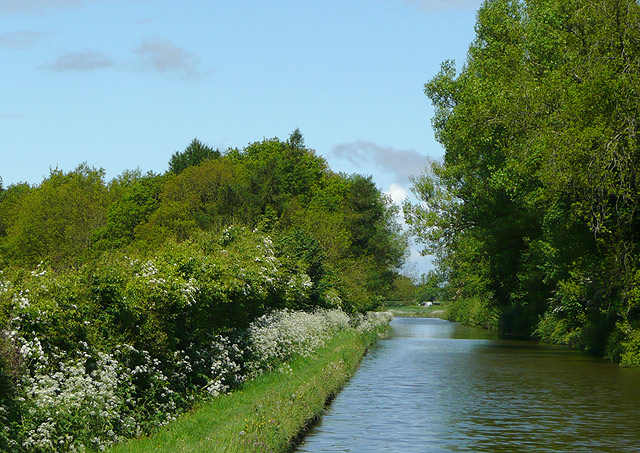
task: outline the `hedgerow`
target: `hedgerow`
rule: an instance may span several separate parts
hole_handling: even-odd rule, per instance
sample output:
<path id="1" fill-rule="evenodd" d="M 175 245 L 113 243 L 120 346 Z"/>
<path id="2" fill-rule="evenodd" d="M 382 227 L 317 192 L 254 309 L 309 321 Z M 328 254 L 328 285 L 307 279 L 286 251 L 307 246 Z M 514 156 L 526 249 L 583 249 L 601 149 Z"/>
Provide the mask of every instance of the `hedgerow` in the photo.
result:
<path id="1" fill-rule="evenodd" d="M 267 370 L 275 369 L 295 355 L 310 355 L 336 333 L 350 329 L 373 330 L 390 320 L 383 316 L 348 315 L 343 309 L 339 290 L 327 285 L 311 311 L 293 310 L 312 297 L 312 281 L 304 271 L 276 255 L 269 235 L 232 226 L 218 234 L 208 232 L 182 243 L 169 242 L 152 254 L 129 254 L 120 250 L 78 270 L 55 271 L 42 264 L 32 271 L 16 270 L 0 273 L 0 321 L 3 328 L 0 337 L 0 451 L 69 451 L 102 450 L 117 442 L 153 430 L 169 422 L 201 399 L 220 395 Z"/>

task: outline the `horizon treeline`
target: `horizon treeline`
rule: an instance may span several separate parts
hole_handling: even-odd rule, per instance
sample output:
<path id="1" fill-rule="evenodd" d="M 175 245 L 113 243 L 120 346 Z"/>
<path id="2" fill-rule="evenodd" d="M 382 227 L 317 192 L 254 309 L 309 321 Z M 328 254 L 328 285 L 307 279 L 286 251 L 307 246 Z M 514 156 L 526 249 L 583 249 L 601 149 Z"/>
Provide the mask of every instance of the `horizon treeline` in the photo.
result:
<path id="1" fill-rule="evenodd" d="M 405 204 L 405 214 L 412 228 L 438 260 L 440 281 L 452 301 L 453 318 L 495 328 L 501 331 L 590 350 L 628 366 L 640 365 L 640 8 L 635 0 L 524 0 L 486 0 L 477 15 L 476 38 L 469 48 L 467 60 L 458 74 L 454 62 L 444 61 L 440 72 L 425 85 L 425 92 L 435 105 L 434 130 L 446 150 L 444 160 L 414 180 L 414 191 L 423 204 Z"/>
<path id="2" fill-rule="evenodd" d="M 406 254 L 407 242 L 395 217 L 397 209 L 377 187 L 370 176 L 350 175 L 333 172 L 324 159 L 305 146 L 302 134 L 296 129 L 286 142 L 275 138 L 252 143 L 242 149 L 232 148 L 222 152 L 194 139 L 185 149 L 174 153 L 164 174 L 144 173 L 139 169 L 125 172 L 109 181 L 105 181 L 105 172 L 83 163 L 69 173 L 56 168 L 39 184 L 20 183 L 0 188 L 0 269 L 33 269 L 40 265 L 56 271 L 77 270 L 117 251 L 150 256 L 171 243 L 194 241 L 204 232 L 220 232 L 229 227 L 240 227 L 272 237 L 278 255 L 310 277 L 314 293 L 304 305 L 326 305 L 323 294 L 332 287 L 339 295 L 346 311 L 361 311 L 372 308 L 393 291 L 393 283 Z"/>

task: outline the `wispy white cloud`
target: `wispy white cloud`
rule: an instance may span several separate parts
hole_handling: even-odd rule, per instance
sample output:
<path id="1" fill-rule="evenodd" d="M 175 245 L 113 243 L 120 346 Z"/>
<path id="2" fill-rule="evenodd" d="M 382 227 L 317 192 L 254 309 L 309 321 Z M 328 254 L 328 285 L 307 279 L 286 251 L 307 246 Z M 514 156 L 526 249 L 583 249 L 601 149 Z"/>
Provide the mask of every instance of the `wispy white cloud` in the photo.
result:
<path id="1" fill-rule="evenodd" d="M 408 190 L 401 185 L 396 183 L 392 183 L 389 188 L 389 189 L 384 192 L 389 195 L 395 204 L 401 206 L 403 201 L 407 198 L 409 194 Z"/>
<path id="2" fill-rule="evenodd" d="M 13 14 L 19 13 L 34 14 L 41 14 L 54 9 L 77 6 L 87 2 L 84 0 L 0 0 L 0 13 Z"/>
<path id="3" fill-rule="evenodd" d="M 203 75 L 200 69 L 200 62 L 197 56 L 165 39 L 156 38 L 144 41 L 131 51 L 139 58 L 139 67 L 146 70 L 150 70 L 159 73 L 171 73 L 180 75 L 189 78 L 196 78 Z"/>
<path id="4" fill-rule="evenodd" d="M 0 47 L 17 48 L 15 49 L 30 47 L 51 34 L 46 32 L 28 31 L 24 30 L 22 31 L 4 33 L 0 33 Z"/>
<path id="5" fill-rule="evenodd" d="M 58 56 L 56 60 L 42 67 L 57 72 L 89 72 L 109 68 L 115 65 L 114 61 L 109 56 L 99 52 L 89 50 L 85 51 L 75 52 L 68 53 Z"/>
<path id="6" fill-rule="evenodd" d="M 332 148 L 331 153 L 335 157 L 348 160 L 352 164 L 356 166 L 363 166 L 371 162 L 381 169 L 392 175 L 397 182 L 402 183 L 407 182 L 410 176 L 420 174 L 429 161 L 427 157 L 413 150 L 399 150 L 392 147 L 384 147 L 371 142 L 363 141 L 358 141 L 354 142 L 339 144 Z"/>
<path id="7" fill-rule="evenodd" d="M 404 0 L 405 4 L 417 6 L 419 8 L 428 11 L 433 11 L 453 9 L 478 9 L 481 5 L 483 0 Z"/>

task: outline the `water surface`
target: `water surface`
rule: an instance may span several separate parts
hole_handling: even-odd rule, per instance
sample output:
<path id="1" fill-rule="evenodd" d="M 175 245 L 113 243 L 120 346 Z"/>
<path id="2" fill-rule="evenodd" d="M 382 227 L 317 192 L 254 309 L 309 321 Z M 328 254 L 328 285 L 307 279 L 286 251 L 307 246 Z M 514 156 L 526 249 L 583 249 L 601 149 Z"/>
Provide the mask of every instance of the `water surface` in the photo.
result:
<path id="1" fill-rule="evenodd" d="M 392 323 L 393 331 L 389 338 L 379 342 L 365 357 L 357 373 L 336 398 L 318 426 L 311 431 L 297 452 L 417 452 L 462 451 L 486 452 L 509 451 L 640 451 L 640 369 L 621 369 L 617 365 L 565 347 L 501 338 L 493 333 L 437 319 L 421 318 L 395 318 Z"/>

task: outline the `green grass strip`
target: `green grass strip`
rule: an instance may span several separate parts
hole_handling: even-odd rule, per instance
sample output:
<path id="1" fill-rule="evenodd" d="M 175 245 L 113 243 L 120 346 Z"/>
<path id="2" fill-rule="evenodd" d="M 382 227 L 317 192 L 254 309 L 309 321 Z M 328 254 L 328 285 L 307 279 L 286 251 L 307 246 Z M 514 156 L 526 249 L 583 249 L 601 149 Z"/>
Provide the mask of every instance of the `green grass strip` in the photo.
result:
<path id="1" fill-rule="evenodd" d="M 328 402 L 343 386 L 355 371 L 368 346 L 375 340 L 375 335 L 365 336 L 352 332 L 339 334 L 312 356 L 295 358 L 279 371 L 267 373 L 246 384 L 235 392 L 216 398 L 167 426 L 154 435 L 133 440 L 114 447 L 111 452 L 283 452 L 291 451 L 309 426 L 321 416 Z"/>

